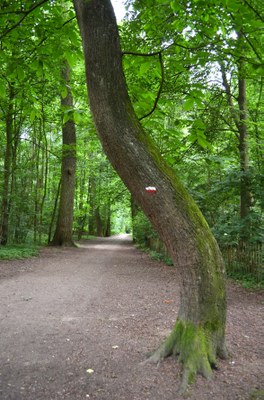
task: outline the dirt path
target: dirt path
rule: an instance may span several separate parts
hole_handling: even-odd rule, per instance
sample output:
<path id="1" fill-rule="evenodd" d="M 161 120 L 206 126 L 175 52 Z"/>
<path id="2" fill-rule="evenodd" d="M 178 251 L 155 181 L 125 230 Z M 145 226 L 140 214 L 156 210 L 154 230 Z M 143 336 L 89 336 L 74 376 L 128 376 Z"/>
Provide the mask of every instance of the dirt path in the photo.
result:
<path id="1" fill-rule="evenodd" d="M 133 248 L 128 236 L 123 236 L 86 242 L 78 249 L 45 248 L 39 257 L 21 261 L 0 262 L 0 400 L 55 400 L 59 399 L 142 400 L 176 400 L 184 398 L 176 393 L 180 375 L 180 366 L 171 358 L 158 365 L 143 365 L 146 354 L 157 347 L 169 332 L 175 321 L 179 299 L 176 270 L 152 260 L 145 254 Z M 229 317 L 227 331 L 227 342 L 233 357 L 220 363 L 212 381 L 208 382 L 199 376 L 196 385 L 189 391 L 188 398 L 194 400 L 250 400 L 252 391 L 264 388 L 263 320 L 264 300 L 263 293 L 250 293 L 234 285 L 229 285 Z"/>

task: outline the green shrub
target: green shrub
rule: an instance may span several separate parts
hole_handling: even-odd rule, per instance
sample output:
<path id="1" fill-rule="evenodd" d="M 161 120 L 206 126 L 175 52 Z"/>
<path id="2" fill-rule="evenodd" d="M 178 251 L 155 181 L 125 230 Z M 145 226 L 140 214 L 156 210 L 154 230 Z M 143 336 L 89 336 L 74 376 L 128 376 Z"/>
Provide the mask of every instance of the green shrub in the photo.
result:
<path id="1" fill-rule="evenodd" d="M 7 245 L 9 246 L 0 247 L 0 260 L 5 260 L 20 259 L 27 258 L 38 255 L 40 247 L 36 246 L 24 245 Z"/>
<path id="2" fill-rule="evenodd" d="M 133 218 L 133 239 L 135 243 L 145 246 L 147 246 L 150 238 L 157 238 L 158 236 L 148 219 L 142 211 L 138 211 L 137 215 Z"/>

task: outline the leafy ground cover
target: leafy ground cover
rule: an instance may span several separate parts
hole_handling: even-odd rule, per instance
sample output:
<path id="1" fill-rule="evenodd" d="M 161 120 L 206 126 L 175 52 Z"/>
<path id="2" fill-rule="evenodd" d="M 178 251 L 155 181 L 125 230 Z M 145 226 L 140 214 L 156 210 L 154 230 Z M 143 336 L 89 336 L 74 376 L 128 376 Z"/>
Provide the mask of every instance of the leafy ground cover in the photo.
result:
<path id="1" fill-rule="evenodd" d="M 38 255 L 40 248 L 39 246 L 21 245 L 7 245 L 9 246 L 0 247 L 0 260 L 7 260 L 18 259 L 27 258 Z"/>

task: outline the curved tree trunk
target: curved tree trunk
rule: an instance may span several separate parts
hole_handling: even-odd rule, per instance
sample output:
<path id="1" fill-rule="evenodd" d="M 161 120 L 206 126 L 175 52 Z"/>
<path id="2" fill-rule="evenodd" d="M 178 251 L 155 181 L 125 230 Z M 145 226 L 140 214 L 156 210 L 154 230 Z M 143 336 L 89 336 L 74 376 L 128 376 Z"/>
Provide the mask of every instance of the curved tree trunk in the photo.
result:
<path id="1" fill-rule="evenodd" d="M 226 306 L 224 267 L 222 257 L 216 242 L 210 231 L 206 222 L 196 205 L 175 174 L 162 160 L 157 149 L 139 123 L 129 99 L 122 67 L 122 58 L 115 16 L 109 0 L 74 0 L 75 7 L 83 41 L 86 69 L 86 75 L 90 104 L 97 130 L 107 156 L 137 202 L 148 217 L 166 245 L 175 265 L 179 268 L 181 276 L 181 300 L 177 321 L 172 333 L 151 358 L 155 361 L 172 354 L 178 354 L 184 366 L 183 379 L 183 389 L 192 380 L 198 371 L 207 377 L 211 377 L 211 367 L 215 365 L 217 356 L 225 356 L 226 352 L 224 336 L 225 332 Z M 149 186 L 155 186 L 157 190 L 156 194 L 150 194 L 145 190 Z"/>
<path id="2" fill-rule="evenodd" d="M 75 246 L 72 236 L 73 214 L 75 182 L 76 158 L 76 139 L 75 124 L 73 118 L 70 117 L 63 125 L 62 131 L 63 135 L 62 167 L 61 172 L 61 182 L 60 199 L 57 223 L 55 233 L 50 245 L 57 246 Z M 66 97 L 61 99 L 62 108 L 68 110 L 73 108 L 73 101 L 70 86 L 70 67 L 66 61 L 62 72 L 62 76 L 68 91 Z"/>

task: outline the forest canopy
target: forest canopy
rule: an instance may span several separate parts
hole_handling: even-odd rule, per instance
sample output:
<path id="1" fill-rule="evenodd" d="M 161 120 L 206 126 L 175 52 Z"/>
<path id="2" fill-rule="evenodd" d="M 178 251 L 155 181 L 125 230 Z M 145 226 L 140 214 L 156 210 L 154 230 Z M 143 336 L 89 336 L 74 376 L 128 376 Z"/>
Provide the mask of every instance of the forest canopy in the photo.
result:
<path id="1" fill-rule="evenodd" d="M 263 29 L 263 6 L 260 0 L 126 1 L 127 15 L 119 25 L 123 56 L 123 64 L 130 96 L 138 117 L 144 128 L 158 144 L 161 154 L 180 177 L 200 207 L 222 248 L 244 246 L 258 257 L 263 237 Z M 61 186 L 61 163 L 65 149 L 62 144 L 62 126 L 70 120 L 74 122 L 76 129 L 76 173 L 72 230 L 76 238 L 81 238 L 83 234 L 104 235 L 131 230 L 130 195 L 108 162 L 97 138 L 91 115 L 86 106 L 87 101 L 81 43 L 72 1 L 43 1 L 2 1 L 0 13 L 1 66 L 0 83 L 1 106 L 0 111 L 0 185 L 1 207 L 0 230 L 1 244 L 47 243 L 51 241 L 55 231 Z M 147 238 L 157 236 L 145 218 L 139 211 L 133 223 L 135 236 L 145 243 Z M 65 83 L 61 71 L 66 61 L 71 69 L 70 83 Z M 64 106 L 61 100 L 66 97 L 69 85 L 73 100 L 72 106 Z"/>

